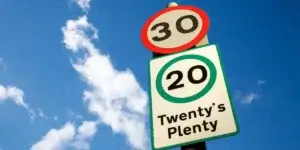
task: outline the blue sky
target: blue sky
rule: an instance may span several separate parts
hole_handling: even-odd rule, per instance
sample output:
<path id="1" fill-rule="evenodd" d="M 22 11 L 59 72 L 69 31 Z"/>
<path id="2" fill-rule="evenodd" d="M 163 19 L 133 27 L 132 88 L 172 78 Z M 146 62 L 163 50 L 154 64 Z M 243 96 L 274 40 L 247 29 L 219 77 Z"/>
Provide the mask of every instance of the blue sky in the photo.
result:
<path id="1" fill-rule="evenodd" d="M 23 1 L 11 0 L 7 1 L 1 0 L 0 5 L 0 16 L 1 20 L 0 39 L 0 146 L 1 150 L 58 150 L 62 149 L 93 150 L 105 149 L 110 150 L 149 149 L 148 95 L 148 62 L 153 55 L 143 46 L 140 40 L 140 31 L 142 26 L 148 18 L 156 12 L 164 8 L 169 1 L 165 0 L 140 1 L 136 0 L 127 1 L 95 0 L 39 0 Z M 232 137 L 207 142 L 208 150 L 251 150 L 255 149 L 290 150 L 296 150 L 300 141 L 300 119 L 298 90 L 300 71 L 299 67 L 300 54 L 299 49 L 300 19 L 299 2 L 292 0 L 250 0 L 244 1 L 234 0 L 228 1 L 218 0 L 178 0 L 180 4 L 193 5 L 204 9 L 210 17 L 211 25 L 208 33 L 209 41 L 220 46 L 224 67 L 232 93 L 240 127 L 240 134 Z"/>

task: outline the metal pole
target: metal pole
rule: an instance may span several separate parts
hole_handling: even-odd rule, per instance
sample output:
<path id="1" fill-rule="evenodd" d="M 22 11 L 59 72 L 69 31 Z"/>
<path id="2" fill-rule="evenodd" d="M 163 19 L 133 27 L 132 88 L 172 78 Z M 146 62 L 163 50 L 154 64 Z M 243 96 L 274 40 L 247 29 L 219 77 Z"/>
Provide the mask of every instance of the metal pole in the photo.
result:
<path id="1" fill-rule="evenodd" d="M 181 150 L 206 150 L 206 143 L 204 142 L 198 142 L 200 143 L 189 144 L 191 145 L 186 145 L 181 147 Z M 196 47 L 204 45 L 206 45 L 210 42 L 208 42 L 207 34 L 200 42 L 193 47 L 193 48 Z M 168 7 L 178 6 L 178 4 L 174 2 L 170 2 L 167 6 Z M 153 58 L 161 56 L 162 56 L 165 54 L 153 53 Z"/>

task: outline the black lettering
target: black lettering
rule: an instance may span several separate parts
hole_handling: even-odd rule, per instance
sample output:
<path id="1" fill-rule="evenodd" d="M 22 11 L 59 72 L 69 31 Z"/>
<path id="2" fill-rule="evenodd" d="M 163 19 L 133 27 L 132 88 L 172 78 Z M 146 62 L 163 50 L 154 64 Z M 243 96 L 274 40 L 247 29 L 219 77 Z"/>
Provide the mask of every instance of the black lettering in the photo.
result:
<path id="1" fill-rule="evenodd" d="M 181 131 L 181 126 L 176 127 L 178 128 L 178 132 L 179 136 L 183 136 L 182 132 Z"/>
<path id="2" fill-rule="evenodd" d="M 199 116 L 204 116 L 204 114 L 202 112 L 203 109 L 200 107 L 199 106 L 197 110 L 199 114 Z"/>
<path id="3" fill-rule="evenodd" d="M 181 113 L 179 117 L 179 119 L 183 121 L 187 119 L 187 114 L 185 113 Z"/>
<path id="4" fill-rule="evenodd" d="M 183 73 L 181 71 L 175 70 L 173 72 L 172 70 L 169 74 L 168 73 L 166 77 L 167 81 L 169 78 L 170 80 L 172 76 L 176 74 L 177 74 L 177 79 L 171 84 L 170 85 L 168 88 L 168 90 L 173 90 L 175 89 L 184 87 L 184 84 L 180 84 L 178 83 L 182 80 L 183 76 Z"/>
<path id="5" fill-rule="evenodd" d="M 189 127 L 185 127 L 183 131 L 184 134 L 187 135 L 191 134 L 191 128 Z"/>
<path id="6" fill-rule="evenodd" d="M 164 114 L 165 115 L 161 115 L 156 118 L 159 118 L 162 126 L 163 125 L 164 125 L 163 117 L 167 116 Z"/>
<path id="7" fill-rule="evenodd" d="M 218 107 L 219 111 L 218 109 L 219 112 L 224 112 L 226 109 L 224 104 L 219 104 Z"/>
<path id="8" fill-rule="evenodd" d="M 187 15 L 180 17 L 176 22 L 176 27 L 179 32 L 184 34 L 192 32 L 196 30 L 199 25 L 198 21 L 196 17 L 192 15 Z M 185 19 L 190 19 L 192 21 L 192 25 L 194 25 L 189 29 L 183 29 L 182 25 L 182 21 Z"/>
<path id="9" fill-rule="evenodd" d="M 169 118 L 168 116 L 166 117 L 168 122 L 170 123 L 168 124 L 175 123 L 177 122 L 178 115 L 174 115 L 174 117 L 172 114 Z"/>
<path id="10" fill-rule="evenodd" d="M 215 120 L 213 124 L 213 122 L 209 122 L 212 128 L 211 132 L 215 132 L 217 128 L 217 121 L 218 123 L 217 119 L 216 122 Z"/>
<path id="11" fill-rule="evenodd" d="M 157 29 L 159 27 L 163 27 L 160 31 L 159 29 L 159 33 L 164 33 L 164 36 L 160 37 L 156 36 L 151 38 L 153 39 L 151 40 L 158 41 L 156 42 L 162 41 L 168 39 L 171 35 L 171 31 L 169 29 L 169 24 L 166 22 L 163 22 L 156 24 L 153 26 L 152 25 L 151 31 L 153 31 Z"/>
<path id="12" fill-rule="evenodd" d="M 204 82 L 207 78 L 207 71 L 205 67 L 201 65 L 197 65 L 192 67 L 188 70 L 188 79 L 191 83 L 196 84 L 198 84 Z M 200 69 L 202 72 L 202 77 L 199 79 L 198 80 L 194 79 L 193 75 L 193 71 L 196 69 Z"/>
<path id="13" fill-rule="evenodd" d="M 177 131 L 176 127 L 172 127 L 168 128 L 168 138 L 170 139 L 172 134 L 175 134 Z"/>
<path id="14" fill-rule="evenodd" d="M 206 116 L 206 117 L 210 117 L 212 112 L 212 107 L 207 108 L 209 109 L 205 108 L 204 109 L 207 115 Z"/>
<path id="15" fill-rule="evenodd" d="M 204 120 L 202 124 L 204 126 L 204 130 L 207 131 L 210 129 L 207 127 L 208 124 L 209 123 Z"/>
<path id="16" fill-rule="evenodd" d="M 192 119 L 192 115 L 193 115 L 195 119 L 197 116 L 196 111 L 189 111 L 188 113 L 189 119 Z"/>
<path id="17" fill-rule="evenodd" d="M 207 72 L 206 68 L 201 65 L 197 65 L 195 66 L 194 66 L 189 69 L 187 74 L 188 78 L 189 81 L 194 84 L 198 84 L 204 82 L 207 78 Z M 184 85 L 183 83 L 179 84 L 183 77 L 183 73 L 182 72 L 178 70 L 174 70 L 174 71 L 169 72 L 166 77 L 167 80 L 172 79 L 170 78 L 174 75 L 177 75 L 177 79 L 171 84 L 169 85 L 168 90 L 172 90 L 184 87 Z M 193 75 L 193 71 L 196 69 L 200 69 L 202 72 L 202 77 L 199 79 L 198 80 L 194 79 Z"/>
<path id="18" fill-rule="evenodd" d="M 198 124 L 194 125 L 193 126 L 193 132 L 196 133 L 198 129 L 198 132 L 201 132 L 201 126 Z"/>
<path id="19" fill-rule="evenodd" d="M 189 33 L 194 31 L 198 28 L 199 24 L 198 20 L 195 16 L 191 15 L 187 15 L 180 17 L 176 22 L 176 28 L 180 33 L 184 34 Z M 157 37 L 159 36 L 152 37 L 152 40 L 157 42 L 165 40 L 171 37 L 172 32 L 171 32 L 169 23 L 165 22 L 161 22 L 156 24 L 151 27 L 151 31 L 157 30 L 158 27 L 162 27 L 159 31 L 158 29 L 158 33 L 162 33 L 165 34 L 161 37 Z M 184 29 L 182 26 L 182 21 L 185 19 L 190 19 L 192 22 L 192 27 L 188 29 Z"/>

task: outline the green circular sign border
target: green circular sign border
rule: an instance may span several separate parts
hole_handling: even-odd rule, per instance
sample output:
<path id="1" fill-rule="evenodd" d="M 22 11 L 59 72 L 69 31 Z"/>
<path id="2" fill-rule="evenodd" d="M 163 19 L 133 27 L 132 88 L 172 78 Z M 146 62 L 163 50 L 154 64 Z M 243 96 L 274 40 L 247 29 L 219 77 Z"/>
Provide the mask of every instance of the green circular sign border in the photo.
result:
<path id="1" fill-rule="evenodd" d="M 213 86 L 216 80 L 217 75 L 217 71 L 212 61 L 211 61 L 205 57 L 199 55 L 191 54 L 187 54 L 189 55 L 185 55 L 177 57 L 173 59 L 164 65 L 160 70 L 157 75 L 156 80 L 156 88 L 161 97 L 162 97 L 166 100 L 173 103 L 186 103 L 191 102 L 200 98 L 206 94 Z M 200 91 L 198 93 L 188 97 L 180 98 L 169 95 L 163 88 L 162 83 L 162 78 L 164 73 L 170 66 L 179 61 L 183 60 L 185 59 L 195 59 L 200 61 L 204 63 L 208 66 L 210 73 L 210 79 L 206 86 Z"/>

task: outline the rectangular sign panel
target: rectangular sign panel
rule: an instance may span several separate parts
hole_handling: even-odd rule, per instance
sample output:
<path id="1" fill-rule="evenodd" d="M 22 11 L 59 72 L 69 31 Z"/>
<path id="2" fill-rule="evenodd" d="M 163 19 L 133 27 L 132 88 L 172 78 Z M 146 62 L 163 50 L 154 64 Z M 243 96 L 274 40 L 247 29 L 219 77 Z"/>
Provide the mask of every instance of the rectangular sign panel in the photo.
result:
<path id="1" fill-rule="evenodd" d="M 153 149 L 165 149 L 174 147 L 233 135 L 238 133 L 238 128 L 231 102 L 231 98 L 225 80 L 219 56 L 218 46 L 214 45 L 209 45 L 178 53 L 152 59 L 149 64 L 150 68 L 151 111 L 152 141 Z"/>

